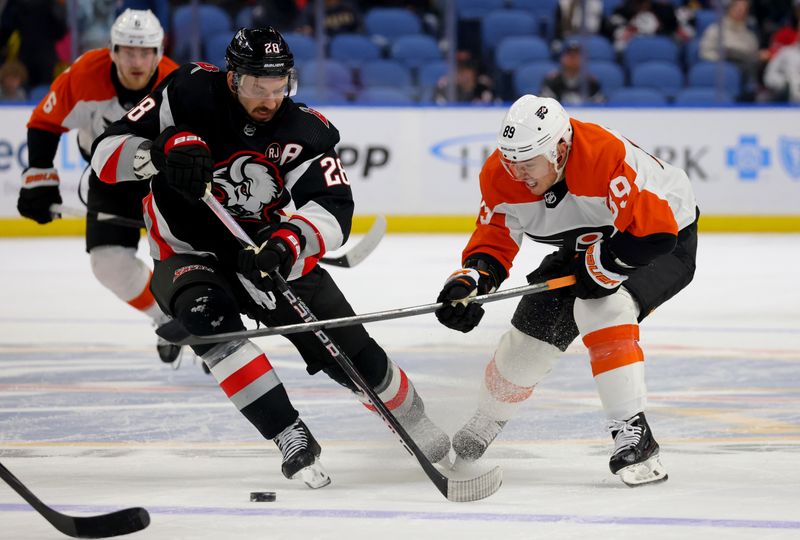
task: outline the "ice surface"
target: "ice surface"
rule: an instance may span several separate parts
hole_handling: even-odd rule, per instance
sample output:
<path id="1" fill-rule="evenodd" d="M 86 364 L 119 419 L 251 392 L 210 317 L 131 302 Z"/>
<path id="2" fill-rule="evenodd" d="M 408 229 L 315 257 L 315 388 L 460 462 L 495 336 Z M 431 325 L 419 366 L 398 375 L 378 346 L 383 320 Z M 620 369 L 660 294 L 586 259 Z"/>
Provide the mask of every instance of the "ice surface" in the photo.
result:
<path id="1" fill-rule="evenodd" d="M 130 538 L 155 539 L 447 539 L 679 539 L 800 539 L 800 306 L 796 269 L 800 261 L 799 235 L 701 235 L 697 275 L 690 287 L 647 319 L 641 328 L 650 394 L 648 416 L 671 479 L 664 484 L 630 489 L 607 471 L 610 445 L 583 345 L 576 342 L 486 454 L 486 464 L 504 467 L 504 484 L 494 496 L 476 503 L 452 503 L 443 498 L 381 423 L 341 388 L 322 376 L 309 377 L 287 340 L 277 337 L 259 339 L 305 420 L 323 446 L 322 459 L 334 483 L 316 492 L 282 477 L 277 449 L 260 438 L 188 354 L 177 371 L 159 362 L 150 324 L 93 281 L 82 239 L 0 239 L 0 460 L 43 500 L 63 512 L 87 515 L 140 504 L 151 512 L 152 526 Z M 444 329 L 429 315 L 369 325 L 369 330 L 416 382 L 432 418 L 452 433 L 470 416 L 483 369 L 517 302 L 510 300 L 489 304 L 482 326 L 466 335 Z M 330 269 L 359 314 L 433 302 L 443 280 L 457 267 L 464 235 L 389 236 L 363 264 L 353 269 Z M 62 537 L 7 486 L 0 484 L 0 539 L 49 539 Z M 530 244 L 523 250 L 505 287 L 518 286 L 548 249 Z M 277 491 L 276 503 L 251 503 L 250 491 Z"/>

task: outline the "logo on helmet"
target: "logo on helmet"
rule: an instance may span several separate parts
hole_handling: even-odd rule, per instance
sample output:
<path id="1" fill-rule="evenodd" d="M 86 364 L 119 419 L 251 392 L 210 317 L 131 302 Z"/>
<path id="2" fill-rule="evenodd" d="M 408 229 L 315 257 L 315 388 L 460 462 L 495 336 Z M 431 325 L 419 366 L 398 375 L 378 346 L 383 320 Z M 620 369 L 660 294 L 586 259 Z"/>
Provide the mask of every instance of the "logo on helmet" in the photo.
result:
<path id="1" fill-rule="evenodd" d="M 547 114 L 548 110 L 546 106 L 540 106 L 538 110 L 536 111 L 535 115 L 541 119 L 544 120 L 546 114 Z"/>

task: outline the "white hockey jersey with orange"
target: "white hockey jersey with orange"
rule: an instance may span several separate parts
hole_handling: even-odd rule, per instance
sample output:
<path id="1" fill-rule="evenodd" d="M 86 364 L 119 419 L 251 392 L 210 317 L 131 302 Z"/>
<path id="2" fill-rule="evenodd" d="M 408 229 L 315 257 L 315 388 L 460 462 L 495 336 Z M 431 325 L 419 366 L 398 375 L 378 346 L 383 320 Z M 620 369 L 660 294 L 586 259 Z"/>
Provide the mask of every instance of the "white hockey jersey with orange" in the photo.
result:
<path id="1" fill-rule="evenodd" d="M 78 144 L 84 156 L 88 156 L 91 152 L 92 143 L 106 128 L 109 124 L 121 118 L 127 111 L 120 102 L 111 79 L 112 60 L 108 48 L 91 50 L 80 56 L 68 69 L 58 76 L 52 84 L 49 93 L 35 108 L 29 121 L 27 127 L 57 133 L 63 133 L 73 129 L 78 129 Z M 179 66 L 168 57 L 163 57 L 159 63 L 156 85 Z"/>
<path id="2" fill-rule="evenodd" d="M 695 201 L 688 177 L 684 171 L 652 156 L 619 134 L 598 125 L 571 119 L 573 139 L 563 179 L 542 196 L 533 195 L 522 182 L 515 181 L 503 167 L 497 150 L 487 159 L 480 174 L 482 201 L 475 229 L 464 251 L 462 261 L 475 253 L 485 253 L 494 257 L 509 271 L 525 235 L 536 241 L 581 251 L 602 238 L 608 239 L 618 231 L 625 231 L 646 243 L 649 235 L 677 234 L 679 230 L 693 223 L 696 217 Z"/>

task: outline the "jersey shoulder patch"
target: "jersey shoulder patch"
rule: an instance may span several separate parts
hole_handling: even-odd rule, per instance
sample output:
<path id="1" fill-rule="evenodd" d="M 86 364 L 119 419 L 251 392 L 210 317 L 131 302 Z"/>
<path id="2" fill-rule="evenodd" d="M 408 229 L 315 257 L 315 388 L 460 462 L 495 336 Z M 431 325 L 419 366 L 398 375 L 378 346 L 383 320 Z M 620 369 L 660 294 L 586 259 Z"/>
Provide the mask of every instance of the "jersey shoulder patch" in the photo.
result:
<path id="1" fill-rule="evenodd" d="M 330 123 L 324 115 L 318 111 L 312 108 L 305 106 L 298 106 L 299 110 L 312 115 L 318 119 L 324 124 L 326 128 L 330 128 Z"/>

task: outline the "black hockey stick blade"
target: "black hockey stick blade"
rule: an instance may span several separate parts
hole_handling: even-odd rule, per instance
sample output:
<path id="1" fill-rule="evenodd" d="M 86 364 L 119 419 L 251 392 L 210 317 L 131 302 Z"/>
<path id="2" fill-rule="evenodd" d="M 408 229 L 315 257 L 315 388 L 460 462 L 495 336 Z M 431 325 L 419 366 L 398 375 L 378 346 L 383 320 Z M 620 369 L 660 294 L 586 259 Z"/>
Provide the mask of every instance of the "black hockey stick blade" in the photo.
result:
<path id="1" fill-rule="evenodd" d="M 150 523 L 149 513 L 143 508 L 138 507 L 125 509 L 106 514 L 91 516 L 71 516 L 60 513 L 46 505 L 39 499 L 12 473 L 0 463 L 0 476 L 7 483 L 41 515 L 54 527 L 65 535 L 76 538 L 107 538 L 129 534 L 145 529 Z"/>
<path id="2" fill-rule="evenodd" d="M 378 215 L 375 221 L 369 230 L 360 241 L 340 256 L 328 257 L 324 257 L 319 261 L 325 264 L 349 268 L 360 264 L 375 249 L 382 239 L 387 229 L 387 223 L 384 216 Z"/>
<path id="3" fill-rule="evenodd" d="M 173 320 L 155 329 L 158 336 L 177 345 L 188 345 L 203 344 L 276 335 L 284 335 L 317 330 L 323 328 L 333 328 L 391 320 L 425 314 L 432 313 L 441 307 L 441 303 L 427 304 L 332 319 L 230 332 L 204 336 L 193 335 L 177 321 Z M 572 286 L 575 282 L 575 276 L 566 276 L 539 283 L 535 283 L 477 296 L 470 301 L 485 303 Z"/>

